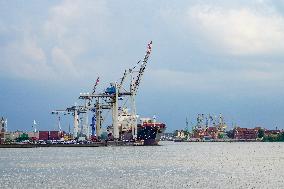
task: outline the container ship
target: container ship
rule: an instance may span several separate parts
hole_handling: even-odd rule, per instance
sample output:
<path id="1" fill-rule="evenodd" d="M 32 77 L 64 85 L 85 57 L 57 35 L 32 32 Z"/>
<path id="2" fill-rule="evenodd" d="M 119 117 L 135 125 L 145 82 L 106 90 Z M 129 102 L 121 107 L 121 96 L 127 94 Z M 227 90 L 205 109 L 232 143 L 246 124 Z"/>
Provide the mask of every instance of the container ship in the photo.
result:
<path id="1" fill-rule="evenodd" d="M 159 122 L 157 122 L 155 117 L 151 118 L 142 118 L 138 119 L 140 120 L 136 127 L 133 126 L 137 123 L 135 123 L 135 117 L 137 120 L 137 115 L 135 116 L 127 111 L 129 110 L 127 109 L 123 109 L 123 110 L 119 112 L 118 121 L 119 129 L 122 142 L 123 141 L 131 141 L 136 138 L 135 142 L 136 142 L 141 145 L 158 145 L 159 142 L 162 135 L 165 131 L 167 126 L 163 123 Z M 109 132 L 111 133 L 113 132 L 113 128 L 109 126 Z M 137 131 L 135 131 L 135 128 L 137 128 Z M 135 133 L 137 133 L 136 137 Z"/>
<path id="2" fill-rule="evenodd" d="M 166 130 L 166 126 L 165 124 L 160 122 L 156 122 L 155 118 L 152 119 L 148 118 L 141 118 L 141 123 L 137 125 L 137 140 L 142 142 L 143 145 L 158 145 L 158 141 L 159 142 L 162 135 L 165 131 Z"/>

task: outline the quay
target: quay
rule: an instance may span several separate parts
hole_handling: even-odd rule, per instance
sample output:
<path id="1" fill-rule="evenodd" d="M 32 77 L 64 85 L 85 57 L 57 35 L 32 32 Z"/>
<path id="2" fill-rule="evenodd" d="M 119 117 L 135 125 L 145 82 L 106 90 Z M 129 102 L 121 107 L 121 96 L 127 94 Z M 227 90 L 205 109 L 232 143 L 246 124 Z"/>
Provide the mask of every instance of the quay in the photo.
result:
<path id="1" fill-rule="evenodd" d="M 133 142 L 114 141 L 113 141 L 107 141 L 103 142 L 96 142 L 88 144 L 0 144 L 0 148 L 31 148 L 48 147 L 98 147 L 115 146 L 134 146 Z"/>

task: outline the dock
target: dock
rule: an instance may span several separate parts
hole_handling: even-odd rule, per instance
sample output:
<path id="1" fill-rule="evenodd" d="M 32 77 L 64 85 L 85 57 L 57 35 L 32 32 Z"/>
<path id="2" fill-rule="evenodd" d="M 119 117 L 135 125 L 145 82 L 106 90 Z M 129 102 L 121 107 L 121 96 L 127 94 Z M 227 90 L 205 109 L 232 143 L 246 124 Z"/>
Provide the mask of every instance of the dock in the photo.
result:
<path id="1" fill-rule="evenodd" d="M 33 148 L 50 147 L 98 147 L 115 146 L 134 146 L 133 142 L 114 141 L 113 141 L 109 141 L 105 142 L 96 142 L 88 144 L 0 144 L 0 148 Z"/>

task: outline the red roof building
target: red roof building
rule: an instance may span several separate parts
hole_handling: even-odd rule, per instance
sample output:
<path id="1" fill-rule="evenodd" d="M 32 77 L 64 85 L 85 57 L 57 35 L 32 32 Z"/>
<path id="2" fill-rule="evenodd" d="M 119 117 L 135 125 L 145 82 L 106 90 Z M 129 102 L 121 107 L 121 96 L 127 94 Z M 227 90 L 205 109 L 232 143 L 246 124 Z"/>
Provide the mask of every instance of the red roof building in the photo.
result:
<path id="1" fill-rule="evenodd" d="M 218 137 L 218 129 L 215 127 L 208 127 L 206 133 L 207 136 L 211 136 L 213 139 L 217 139 Z"/>
<path id="2" fill-rule="evenodd" d="M 267 136 L 272 135 L 277 135 L 282 132 L 279 130 L 269 130 L 265 129 L 264 134 L 265 135 Z"/>
<path id="3" fill-rule="evenodd" d="M 251 129 L 247 128 L 242 128 L 238 127 L 234 129 L 234 139 L 238 139 L 251 140 L 255 140 L 258 136 L 258 129 L 256 128 Z"/>

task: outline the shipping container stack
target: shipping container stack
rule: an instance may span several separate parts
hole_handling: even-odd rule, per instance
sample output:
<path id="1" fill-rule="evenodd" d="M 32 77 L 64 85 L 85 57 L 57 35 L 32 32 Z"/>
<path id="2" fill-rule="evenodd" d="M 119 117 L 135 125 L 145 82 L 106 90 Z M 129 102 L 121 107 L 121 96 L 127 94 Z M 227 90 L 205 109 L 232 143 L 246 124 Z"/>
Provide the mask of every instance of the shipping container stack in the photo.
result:
<path id="1" fill-rule="evenodd" d="M 50 131 L 49 140 L 59 140 L 60 138 L 60 132 L 58 131 Z"/>
<path id="2" fill-rule="evenodd" d="M 44 140 L 45 141 L 49 140 L 49 131 L 39 131 L 39 140 Z"/>

